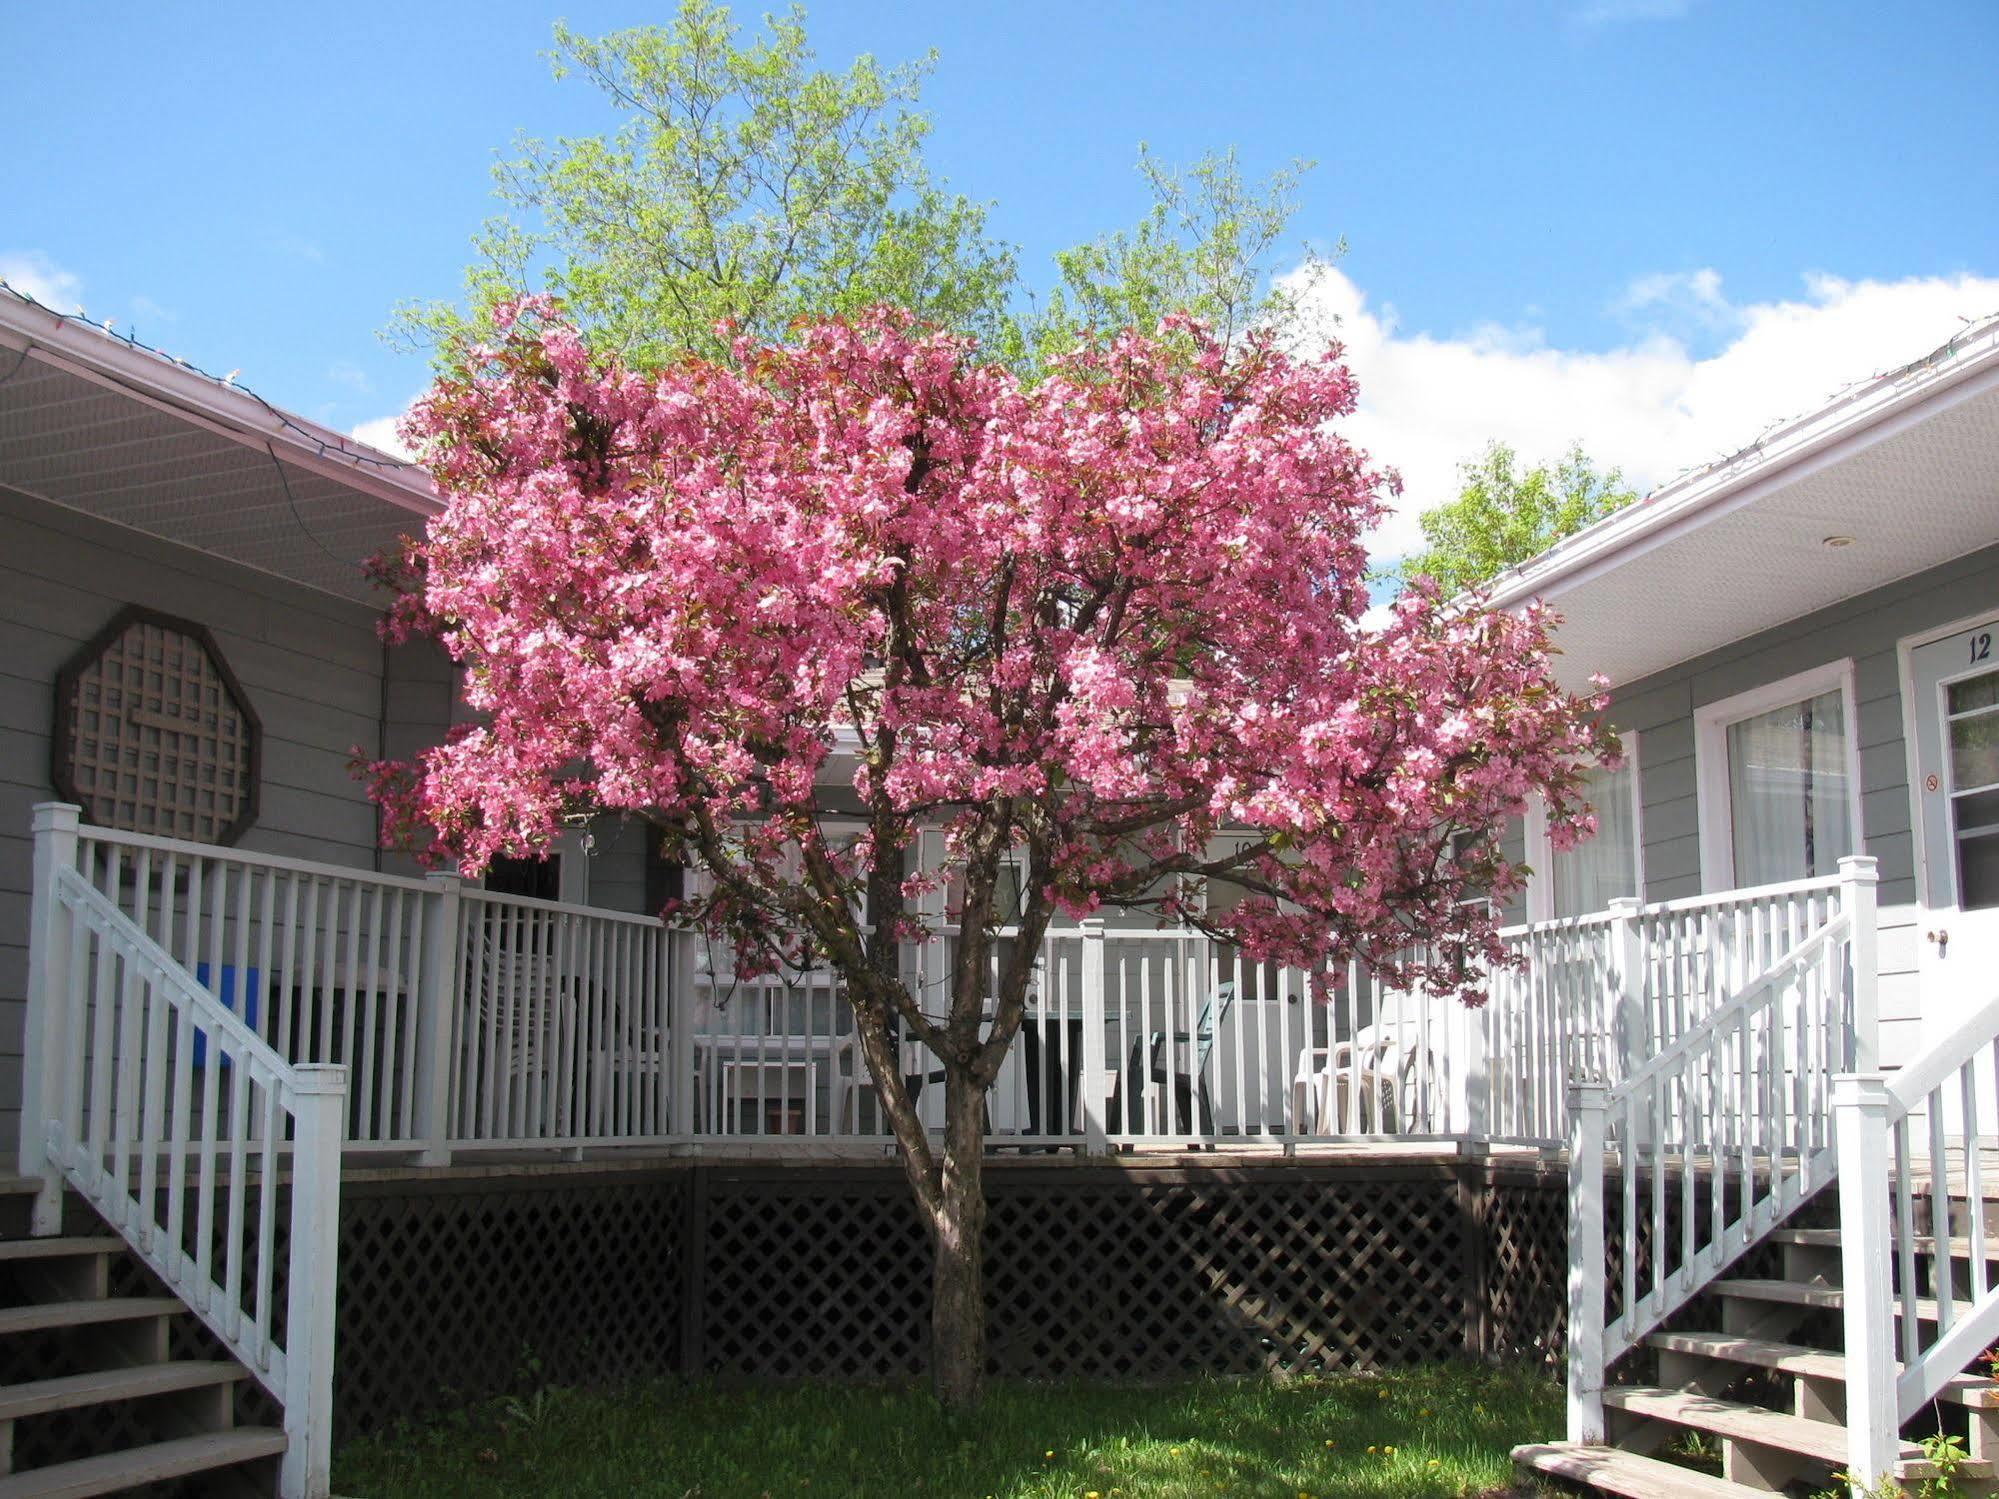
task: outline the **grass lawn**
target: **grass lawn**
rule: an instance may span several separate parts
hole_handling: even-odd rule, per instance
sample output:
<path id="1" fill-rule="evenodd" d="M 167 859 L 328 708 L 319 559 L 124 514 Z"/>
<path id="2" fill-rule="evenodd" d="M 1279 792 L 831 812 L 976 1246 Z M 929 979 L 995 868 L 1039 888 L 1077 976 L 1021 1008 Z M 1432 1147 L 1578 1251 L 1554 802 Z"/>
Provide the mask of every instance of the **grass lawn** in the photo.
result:
<path id="1" fill-rule="evenodd" d="M 664 1499 L 934 1495 L 1000 1499 L 1110 1499 L 1114 1496 L 1255 1496 L 1259 1499 L 1347 1496 L 1458 1496 L 1512 1493 L 1508 1450 L 1516 1443 L 1560 1435 L 1561 1388 L 1539 1371 L 1449 1366 L 1401 1374 L 1264 1382 L 1199 1381 L 1163 1387 L 996 1384 L 976 1417 L 954 1424 L 920 1391 L 900 1387 L 805 1385 L 754 1388 L 663 1382 L 615 1393 L 553 1391 L 528 1401 L 504 1401 L 348 1446 L 335 1463 L 334 1492 L 363 1499 L 425 1499 L 474 1494 L 529 1499 L 660 1496 Z"/>

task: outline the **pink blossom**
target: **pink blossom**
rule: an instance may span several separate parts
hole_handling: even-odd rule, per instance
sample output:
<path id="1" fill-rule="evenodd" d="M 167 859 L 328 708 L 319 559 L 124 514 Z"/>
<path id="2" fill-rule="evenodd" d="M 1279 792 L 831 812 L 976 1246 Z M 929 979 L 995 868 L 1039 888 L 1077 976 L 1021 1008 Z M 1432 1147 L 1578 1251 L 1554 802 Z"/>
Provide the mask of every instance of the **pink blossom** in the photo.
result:
<path id="1" fill-rule="evenodd" d="M 1602 702 L 1561 692 L 1549 667 L 1547 616 L 1450 608 L 1423 588 L 1406 592 L 1379 633 L 1364 633 L 1368 532 L 1396 486 L 1338 434 L 1356 389 L 1336 354 L 1302 361 L 1260 341 L 1229 361 L 1203 336 L 1191 361 L 1137 334 L 1076 353 L 1033 387 L 894 311 L 802 328 L 790 347 L 742 350 L 739 367 L 688 363 L 648 376 L 593 359 L 554 307 L 530 300 L 511 312 L 475 375 L 439 381 L 408 418 L 447 504 L 404 573 L 465 676 L 481 725 L 428 752 L 395 793 L 449 854 L 474 871 L 496 854 L 544 847 L 562 818 L 582 810 L 644 811 L 724 879 L 678 913 L 753 945 L 789 929 L 829 878 L 857 905 L 879 858 L 909 898 L 938 887 L 906 865 L 915 826 L 942 826 L 959 855 L 984 828 L 1031 849 L 1045 897 L 1078 914 L 1119 903 L 1204 922 L 1257 957 L 1310 964 L 1360 955 L 1441 989 L 1472 990 L 1477 959 L 1497 956 L 1491 908 L 1469 897 L 1521 888 L 1494 832 L 1541 795 L 1560 844 L 1588 830 L 1580 772 L 1615 748 L 1596 720 Z M 834 801 L 856 802 L 889 839 L 832 851 L 821 822 Z M 1248 892 L 1222 915 L 1201 915 L 1176 880 L 1230 879 Z M 799 874 L 801 852 L 827 855 L 817 886 Z"/>

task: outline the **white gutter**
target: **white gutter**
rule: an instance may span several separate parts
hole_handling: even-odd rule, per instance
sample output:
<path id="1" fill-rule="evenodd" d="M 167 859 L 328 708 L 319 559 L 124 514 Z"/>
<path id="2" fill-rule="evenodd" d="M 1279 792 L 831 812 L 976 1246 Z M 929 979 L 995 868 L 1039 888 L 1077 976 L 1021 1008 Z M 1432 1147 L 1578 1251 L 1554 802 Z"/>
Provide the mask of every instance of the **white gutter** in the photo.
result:
<path id="1" fill-rule="evenodd" d="M 425 519 L 442 511 L 427 472 L 293 413 L 279 413 L 251 393 L 8 292 L 0 290 L 0 348 L 12 350 L 249 447 L 274 454 L 288 464 L 320 475 Z"/>
<path id="2" fill-rule="evenodd" d="M 1999 316 L 1984 320 L 1927 358 L 1853 388 L 1817 410 L 1782 425 L 1742 452 L 1666 484 L 1640 501 L 1571 536 L 1500 580 L 1488 596 L 1493 607 L 1512 608 L 1577 587 L 1671 540 L 1971 398 L 1999 387 Z"/>

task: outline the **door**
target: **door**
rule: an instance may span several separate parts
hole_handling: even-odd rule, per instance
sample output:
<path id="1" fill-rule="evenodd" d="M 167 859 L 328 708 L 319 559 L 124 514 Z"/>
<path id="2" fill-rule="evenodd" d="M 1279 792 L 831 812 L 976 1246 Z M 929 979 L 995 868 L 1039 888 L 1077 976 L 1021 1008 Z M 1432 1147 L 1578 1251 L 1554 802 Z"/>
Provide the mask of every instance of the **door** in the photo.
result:
<path id="1" fill-rule="evenodd" d="M 1912 660 L 1924 899 L 1918 939 L 1923 1027 L 1926 1040 L 1946 1035 L 1976 1007 L 1999 996 L 1999 612 L 1969 628 L 1914 650 Z"/>

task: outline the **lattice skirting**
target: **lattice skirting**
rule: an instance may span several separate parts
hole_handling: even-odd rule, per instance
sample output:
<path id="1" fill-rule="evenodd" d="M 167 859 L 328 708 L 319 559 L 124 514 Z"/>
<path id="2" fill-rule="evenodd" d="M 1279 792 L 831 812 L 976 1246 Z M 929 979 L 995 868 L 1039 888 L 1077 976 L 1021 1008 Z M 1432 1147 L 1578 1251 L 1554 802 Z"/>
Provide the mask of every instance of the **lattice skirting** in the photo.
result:
<path id="1" fill-rule="evenodd" d="M 349 1184 L 344 1199 L 337 1398 L 343 1435 L 507 1390 L 675 1373 L 745 1378 L 894 1378 L 921 1374 L 928 1357 L 929 1246 L 896 1167 L 687 1165 L 640 1171 Z M 1248 1374 L 1412 1365 L 1463 1356 L 1546 1356 L 1559 1350 L 1565 1218 L 1562 1180 L 1468 1164 L 1399 1167 L 1280 1166 L 1208 1170 L 1066 1166 L 990 1167 L 987 1287 L 993 1370 L 1012 1377 L 1156 1379 L 1201 1372 Z"/>
<path id="2" fill-rule="evenodd" d="M 359 1174 L 344 1183 L 335 1398 L 340 1439 L 495 1395 L 681 1373 L 746 1379 L 911 1377 L 927 1367 L 930 1250 L 896 1166 L 667 1164 L 638 1168 Z M 1557 1359 L 1561 1350 L 1567 1193 L 1563 1175 L 1468 1161 L 1388 1166 L 1291 1164 L 1223 1168 L 1005 1163 L 988 1166 L 987 1288 L 993 1371 L 1010 1377 L 1151 1380 L 1201 1373 L 1250 1374 L 1407 1366 L 1460 1357 Z M 206 1333 L 188 1316 L 176 1344 L 212 1356 Z M 149 1275 L 127 1262 L 117 1289 L 150 1292 Z M 51 1429 L 51 1456 L 73 1434 Z M 0 1379 L 61 1371 L 18 1369 Z"/>

